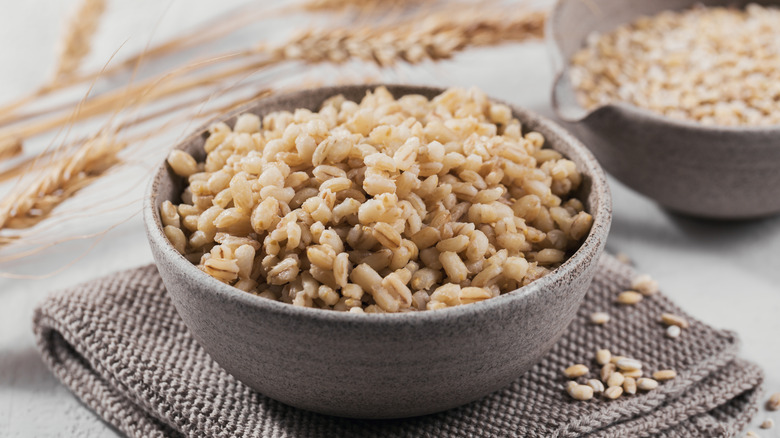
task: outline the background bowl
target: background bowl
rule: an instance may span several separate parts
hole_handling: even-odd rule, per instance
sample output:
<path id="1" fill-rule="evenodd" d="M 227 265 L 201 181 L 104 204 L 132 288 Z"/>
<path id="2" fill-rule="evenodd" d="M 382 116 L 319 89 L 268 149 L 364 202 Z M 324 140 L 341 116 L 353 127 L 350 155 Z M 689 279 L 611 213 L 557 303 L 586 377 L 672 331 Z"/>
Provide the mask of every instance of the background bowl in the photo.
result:
<path id="1" fill-rule="evenodd" d="M 154 177 L 144 208 L 144 218 L 151 248 L 164 283 L 178 312 L 202 347 L 225 369 L 253 389 L 292 406 L 332 415 L 366 418 L 398 418 L 432 413 L 465 404 L 509 384 L 542 358 L 569 325 L 587 289 L 604 246 L 611 219 L 611 199 L 603 171 L 584 146 L 554 123 L 519 108 L 513 111 L 525 129 L 539 131 L 547 138 L 547 144 L 576 162 L 584 176 L 580 194 L 595 223 L 579 251 L 554 272 L 522 289 L 479 303 L 429 312 L 365 315 L 297 307 L 248 294 L 208 276 L 174 250 L 163 233 L 158 210 L 164 200 L 177 202 L 186 182 L 173 174 L 164 163 Z M 358 102 L 375 84 L 318 89 L 259 100 L 223 119 L 233 125 L 237 113 L 249 111 L 262 116 L 276 110 L 302 108 L 317 109 L 326 98 L 339 93 Z M 176 146 L 202 160 L 205 129 Z M 425 87 L 387 86 L 393 95 L 420 94 L 430 98 L 444 90 Z"/>
<path id="2" fill-rule="evenodd" d="M 635 190 L 653 199 L 663 206 L 682 213 L 709 218 L 732 219 L 752 218 L 780 212 L 780 126 L 766 127 L 712 127 L 691 122 L 677 121 L 638 107 L 622 103 L 610 104 L 588 111 L 578 105 L 568 74 L 569 59 L 582 47 L 587 36 L 593 31 L 607 32 L 642 15 L 653 15 L 665 10 L 681 10 L 700 3 L 709 6 L 759 4 L 780 6 L 780 1 L 714 0 L 559 0 L 550 17 L 546 34 L 551 48 L 556 75 L 552 93 L 552 104 L 559 117 L 565 121 L 564 126 L 573 131 L 593 152 L 608 172 Z"/>

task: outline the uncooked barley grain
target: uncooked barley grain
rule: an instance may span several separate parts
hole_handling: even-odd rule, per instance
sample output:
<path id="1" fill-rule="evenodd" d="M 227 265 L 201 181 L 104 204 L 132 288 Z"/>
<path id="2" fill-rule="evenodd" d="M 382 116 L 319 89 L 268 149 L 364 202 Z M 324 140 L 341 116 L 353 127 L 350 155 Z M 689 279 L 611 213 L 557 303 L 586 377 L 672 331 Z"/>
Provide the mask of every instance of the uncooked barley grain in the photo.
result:
<path id="1" fill-rule="evenodd" d="M 596 351 L 596 362 L 600 365 L 605 365 L 610 363 L 611 361 L 611 352 L 607 349 L 601 349 Z"/>
<path id="2" fill-rule="evenodd" d="M 768 410 L 773 411 L 775 411 L 780 410 L 780 392 L 771 395 L 767 402 L 766 406 Z"/>
<path id="3" fill-rule="evenodd" d="M 621 304 L 632 305 L 636 304 L 642 301 L 643 295 L 635 291 L 629 291 L 631 290 L 622 292 L 618 295 L 616 299 L 617 303 Z"/>
<path id="4" fill-rule="evenodd" d="M 777 36 L 780 8 L 751 4 L 743 9 L 699 6 L 683 11 L 665 11 L 654 16 L 642 17 L 603 35 L 593 34 L 587 38 L 585 47 L 573 56 L 569 77 L 577 92 L 579 103 L 589 109 L 614 102 L 625 102 L 674 119 L 692 121 L 708 125 L 738 126 L 743 125 L 763 126 L 780 124 L 780 40 Z"/>
<path id="5" fill-rule="evenodd" d="M 610 321 L 610 315 L 604 312 L 595 312 L 590 315 L 590 319 L 591 323 L 598 325 L 603 325 Z"/>
<path id="6" fill-rule="evenodd" d="M 608 399 L 614 400 L 620 397 L 623 393 L 623 388 L 620 386 L 610 386 L 603 392 L 603 396 Z"/>
<path id="7" fill-rule="evenodd" d="M 688 328 L 690 324 L 686 319 L 680 316 L 670 313 L 664 313 L 660 316 L 663 323 L 669 326 L 677 326 L 682 329 Z"/>
<path id="8" fill-rule="evenodd" d="M 573 381 L 567 383 L 566 389 L 569 395 L 574 399 L 584 401 L 589 400 L 593 398 L 594 390 L 591 386 L 585 385 L 581 385 Z"/>
<path id="9" fill-rule="evenodd" d="M 674 379 L 676 377 L 677 373 L 673 370 L 668 369 L 666 370 L 660 370 L 653 373 L 653 378 L 658 381 L 662 381 Z"/>
<path id="10" fill-rule="evenodd" d="M 589 370 L 586 365 L 580 364 L 576 364 L 569 367 L 564 370 L 564 375 L 569 379 L 580 377 L 588 374 Z"/>

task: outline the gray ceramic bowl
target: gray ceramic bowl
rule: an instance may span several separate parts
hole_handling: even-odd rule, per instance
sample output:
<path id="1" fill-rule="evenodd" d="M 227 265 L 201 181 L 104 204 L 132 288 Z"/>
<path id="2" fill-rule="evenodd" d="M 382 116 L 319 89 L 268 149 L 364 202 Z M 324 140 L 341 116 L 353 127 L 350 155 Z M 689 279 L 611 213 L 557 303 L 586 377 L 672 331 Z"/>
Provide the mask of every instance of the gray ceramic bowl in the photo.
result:
<path id="1" fill-rule="evenodd" d="M 163 165 L 153 178 L 143 211 L 149 242 L 160 273 L 179 315 L 205 350 L 230 373 L 262 394 L 296 407 L 332 415 L 365 418 L 398 418 L 437 412 L 473 401 L 512 382 L 542 358 L 563 332 L 574 315 L 590 283 L 605 243 L 611 219 L 611 199 L 603 171 L 585 147 L 557 125 L 525 110 L 515 109 L 515 114 L 525 128 L 542 132 L 551 146 L 577 163 L 584 175 L 581 198 L 595 218 L 592 230 L 579 250 L 555 272 L 519 290 L 483 302 L 437 311 L 396 314 L 356 314 L 298 307 L 257 297 L 222 283 L 200 271 L 175 251 L 162 232 L 158 209 L 164 200 L 178 201 L 184 182 Z M 302 108 L 317 109 L 326 98 L 339 93 L 358 102 L 372 86 L 361 85 L 313 90 L 259 100 L 240 110 L 262 115 L 276 110 Z M 387 86 L 394 95 L 421 94 L 431 98 L 444 90 L 429 87 Z M 203 160 L 204 130 L 177 146 Z M 222 118 L 230 124 L 235 123 L 235 114 Z"/>
<path id="2" fill-rule="evenodd" d="M 559 0 L 548 21 L 547 36 L 551 48 L 556 75 L 552 93 L 552 104 L 565 126 L 571 130 L 592 150 L 606 170 L 630 187 L 672 210 L 696 216 L 725 219 L 752 218 L 780 212 L 780 126 L 735 128 L 729 127 L 710 127 L 690 122 L 677 121 L 628 104 L 609 104 L 588 112 L 577 103 L 567 71 L 568 61 L 584 44 L 584 40 L 593 31 L 606 32 L 643 15 L 652 15 L 665 10 L 679 10 L 701 3 L 707 5 L 744 5 L 750 2 L 779 5 L 779 1 L 714 0 Z"/>

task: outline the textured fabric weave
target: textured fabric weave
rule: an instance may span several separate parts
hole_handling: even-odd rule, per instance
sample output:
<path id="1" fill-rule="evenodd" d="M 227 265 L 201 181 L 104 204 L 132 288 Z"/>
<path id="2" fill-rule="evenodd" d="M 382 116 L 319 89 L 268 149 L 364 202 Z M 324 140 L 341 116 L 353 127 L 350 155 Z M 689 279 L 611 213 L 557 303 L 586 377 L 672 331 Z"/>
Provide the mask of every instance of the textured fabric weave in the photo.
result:
<path id="1" fill-rule="evenodd" d="M 734 437 L 756 412 L 762 373 L 756 366 L 736 358 L 738 342 L 734 333 L 717 330 L 689 317 L 692 326 L 676 339 L 666 339 L 659 315 L 663 312 L 686 314 L 661 294 L 648 297 L 636 306 L 620 306 L 613 303 L 616 295 L 627 288 L 636 272 L 609 256 L 603 256 L 598 273 L 573 323 L 544 360 L 508 387 L 471 404 L 439 414 L 403 420 L 367 421 L 329 417 L 292 408 L 256 393 L 225 372 L 198 345 L 179 318 L 153 265 L 118 273 L 50 296 L 35 310 L 34 327 L 40 352 L 53 373 L 97 414 L 130 437 L 186 436 L 191 437 L 374 437 L 419 436 L 618 437 Z M 587 402 L 573 400 L 564 392 L 563 368 L 576 362 L 590 365 L 592 378 L 598 370 L 593 358 L 598 347 L 641 360 L 648 371 L 671 368 L 677 370 L 678 377 L 649 392 L 609 401 L 598 398 Z M 601 327 L 588 322 L 593 311 L 608 311 L 613 319 Z"/>

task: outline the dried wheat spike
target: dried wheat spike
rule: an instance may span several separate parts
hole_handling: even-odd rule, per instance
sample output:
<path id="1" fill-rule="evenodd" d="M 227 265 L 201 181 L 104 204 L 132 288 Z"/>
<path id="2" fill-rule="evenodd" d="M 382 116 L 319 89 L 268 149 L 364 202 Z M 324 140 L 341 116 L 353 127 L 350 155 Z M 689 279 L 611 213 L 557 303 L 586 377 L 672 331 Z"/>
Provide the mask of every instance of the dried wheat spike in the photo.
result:
<path id="1" fill-rule="evenodd" d="M 401 23 L 385 26 L 370 26 L 307 31 L 275 50 L 276 57 L 284 59 L 296 59 L 311 62 L 330 62 L 339 63 L 354 58 L 387 66 L 402 61 L 414 64 L 427 60 L 446 59 L 469 47 L 497 45 L 501 43 L 522 41 L 542 37 L 546 14 L 540 11 L 526 11 L 508 12 L 502 9 L 484 10 L 463 9 L 457 12 L 448 11 L 422 15 Z"/>
<path id="2" fill-rule="evenodd" d="M 91 41 L 98 27 L 102 15 L 106 7 L 105 0 L 83 0 L 68 21 L 61 42 L 54 81 L 71 76 L 78 70 L 82 61 L 89 53 L 91 49 Z"/>
<path id="3" fill-rule="evenodd" d="M 29 185 L 16 192 L 9 193 L 0 203 L 0 228 L 24 228 L 29 227 L 45 218 L 53 208 L 98 177 L 118 161 L 117 154 L 125 145 L 108 136 L 101 136 L 87 141 L 67 157 L 60 158 L 48 170 Z"/>
<path id="4" fill-rule="evenodd" d="M 0 140 L 0 160 L 9 159 L 18 155 L 22 153 L 23 147 L 22 142 L 17 138 L 9 138 Z"/>

